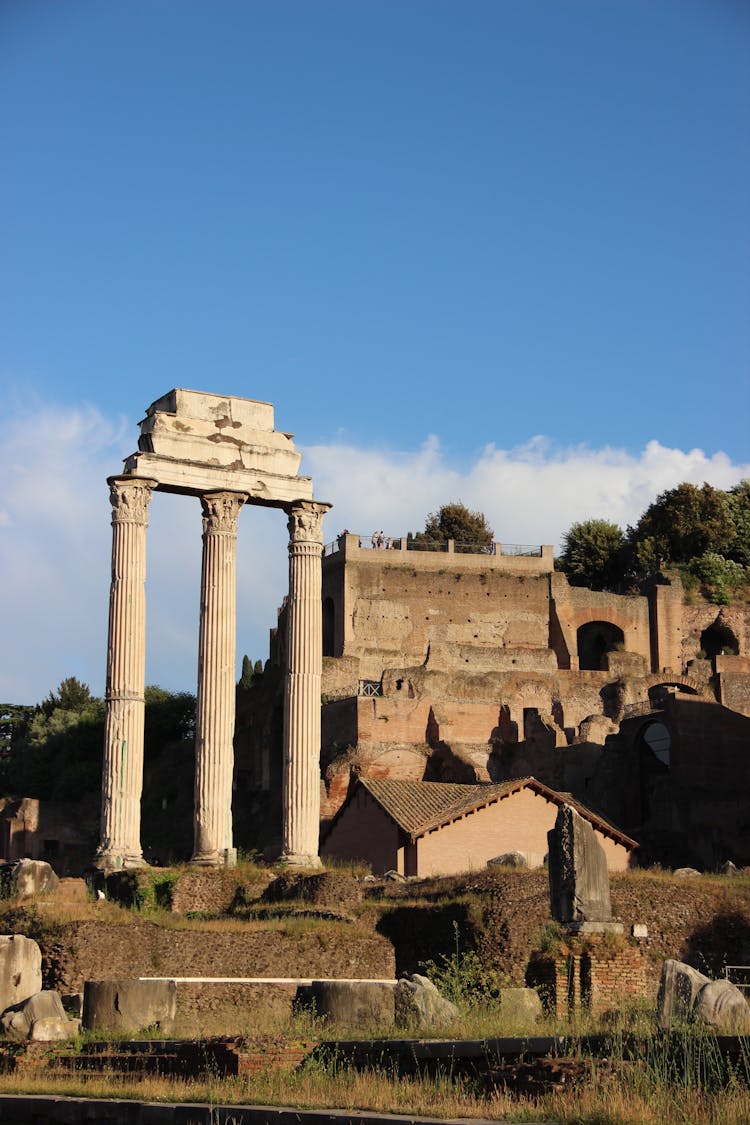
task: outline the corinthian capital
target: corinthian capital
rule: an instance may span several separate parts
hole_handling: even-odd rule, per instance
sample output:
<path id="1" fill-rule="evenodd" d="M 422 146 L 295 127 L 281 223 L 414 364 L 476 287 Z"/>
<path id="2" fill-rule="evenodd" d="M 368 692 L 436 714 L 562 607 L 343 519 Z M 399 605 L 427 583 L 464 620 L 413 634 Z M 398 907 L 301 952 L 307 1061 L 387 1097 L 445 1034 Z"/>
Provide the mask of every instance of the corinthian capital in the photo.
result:
<path id="1" fill-rule="evenodd" d="M 157 481 L 141 478 L 119 477 L 109 477 L 108 482 L 110 489 L 110 502 L 113 508 L 112 523 L 132 523 L 146 525 L 148 508 L 153 490 L 157 485 Z"/>
<path id="2" fill-rule="evenodd" d="M 237 530 L 237 520 L 240 512 L 248 497 L 246 493 L 229 492 L 204 493 L 200 497 L 203 513 L 203 524 L 204 534 L 224 534 L 235 535 Z"/>
<path id="3" fill-rule="evenodd" d="M 308 543 L 322 545 L 322 518 L 330 508 L 330 504 L 307 501 L 301 501 L 290 508 L 288 522 L 290 545 Z"/>

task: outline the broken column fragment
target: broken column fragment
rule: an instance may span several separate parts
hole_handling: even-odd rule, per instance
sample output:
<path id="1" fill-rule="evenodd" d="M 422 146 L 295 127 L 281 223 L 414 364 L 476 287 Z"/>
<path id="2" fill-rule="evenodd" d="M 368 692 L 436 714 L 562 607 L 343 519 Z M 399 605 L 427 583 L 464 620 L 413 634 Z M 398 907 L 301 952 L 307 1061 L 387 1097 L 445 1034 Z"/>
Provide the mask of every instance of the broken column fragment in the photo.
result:
<path id="1" fill-rule="evenodd" d="M 607 863 L 604 851 L 596 839 L 593 829 L 570 805 L 564 805 L 559 808 L 554 828 L 548 834 L 550 903 L 553 918 L 572 929 L 594 931 L 608 930 L 621 931 L 623 926 L 612 921 Z"/>

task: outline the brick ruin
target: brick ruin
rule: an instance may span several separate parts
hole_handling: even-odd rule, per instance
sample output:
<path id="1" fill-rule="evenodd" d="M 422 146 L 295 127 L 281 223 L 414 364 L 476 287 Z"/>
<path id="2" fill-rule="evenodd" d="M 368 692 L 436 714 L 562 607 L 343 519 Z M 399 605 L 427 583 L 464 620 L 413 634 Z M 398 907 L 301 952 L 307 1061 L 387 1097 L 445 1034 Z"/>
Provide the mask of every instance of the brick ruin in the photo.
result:
<path id="1" fill-rule="evenodd" d="M 750 864 L 750 826 L 745 795 L 750 778 L 750 613 L 744 604 L 719 607 L 698 598 L 691 602 L 673 574 L 638 593 L 620 595 L 573 587 L 554 567 L 552 547 L 516 548 L 494 544 L 489 553 L 459 553 L 450 542 L 443 551 L 413 551 L 405 537 L 383 551 L 346 532 L 324 549 L 321 809 L 324 819 L 333 817 L 358 777 L 459 782 L 499 782 L 531 775 L 558 792 L 569 792 L 641 842 L 644 860 L 712 867 L 726 859 Z M 272 636 L 266 688 L 240 713 L 236 743 L 238 789 L 273 791 L 277 774 L 278 696 L 272 685 L 285 666 L 285 605 Z"/>

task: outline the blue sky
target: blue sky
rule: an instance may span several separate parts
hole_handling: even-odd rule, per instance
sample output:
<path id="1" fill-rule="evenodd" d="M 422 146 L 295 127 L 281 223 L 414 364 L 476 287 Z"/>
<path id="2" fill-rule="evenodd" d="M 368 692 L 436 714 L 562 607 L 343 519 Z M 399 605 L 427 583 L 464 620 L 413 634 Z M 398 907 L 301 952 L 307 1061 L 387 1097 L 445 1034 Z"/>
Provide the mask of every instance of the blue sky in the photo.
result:
<path id="1" fill-rule="evenodd" d="M 328 530 L 419 527 L 428 511 L 453 498 L 487 511 L 500 539 L 556 542 L 573 519 L 598 514 L 630 522 L 658 492 L 684 478 L 727 486 L 747 475 L 750 351 L 750 6 L 740 0 L 242 0 L 5 0 L 0 11 L 0 285 L 0 397 L 5 433 L 0 518 L 5 619 L 20 638 L 12 667 L 0 668 L 0 697 L 34 700 L 72 673 L 103 689 L 109 514 L 104 478 L 136 444 L 136 425 L 150 401 L 176 385 L 273 401 L 279 429 L 294 431 L 320 498 L 335 502 Z M 153 510 L 149 563 L 149 681 L 187 689 L 194 685 L 197 547 L 189 528 L 198 518 L 160 502 Z M 285 580 L 283 520 L 252 511 L 241 531 L 240 648 L 263 657 Z"/>

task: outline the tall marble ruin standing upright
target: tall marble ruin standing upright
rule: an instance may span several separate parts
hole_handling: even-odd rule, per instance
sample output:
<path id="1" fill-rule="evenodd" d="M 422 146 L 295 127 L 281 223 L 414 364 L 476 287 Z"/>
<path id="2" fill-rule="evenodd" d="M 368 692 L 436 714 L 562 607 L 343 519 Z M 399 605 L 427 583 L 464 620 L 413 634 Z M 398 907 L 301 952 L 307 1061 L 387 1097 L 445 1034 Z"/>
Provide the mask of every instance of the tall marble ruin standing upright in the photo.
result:
<path id="1" fill-rule="evenodd" d="M 145 560 L 149 502 L 154 490 L 198 497 L 202 508 L 203 534 L 196 736 L 193 863 L 210 866 L 230 865 L 235 860 L 231 806 L 232 792 L 236 638 L 236 540 L 238 515 L 245 504 L 280 508 L 288 514 L 289 554 L 288 670 L 285 689 L 283 827 L 282 857 L 290 864 L 318 866 L 320 713 L 322 647 L 321 592 L 322 518 L 331 505 L 314 501 L 311 479 L 297 475 L 301 458 L 289 434 L 275 431 L 272 404 L 175 388 L 150 406 L 141 424 L 138 451 L 126 459 L 123 474 L 109 478 L 113 533 L 101 826 L 95 865 L 109 870 L 143 865 L 140 837 L 140 807 L 143 772 L 145 657 Z"/>

